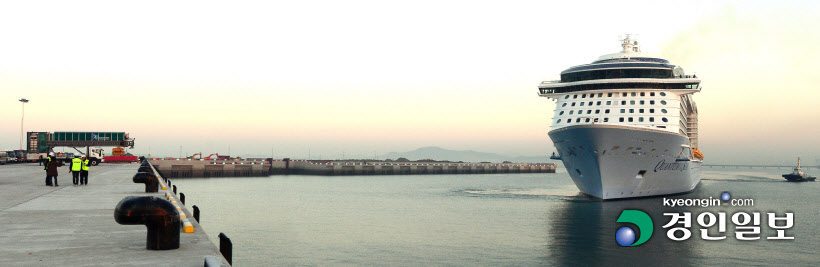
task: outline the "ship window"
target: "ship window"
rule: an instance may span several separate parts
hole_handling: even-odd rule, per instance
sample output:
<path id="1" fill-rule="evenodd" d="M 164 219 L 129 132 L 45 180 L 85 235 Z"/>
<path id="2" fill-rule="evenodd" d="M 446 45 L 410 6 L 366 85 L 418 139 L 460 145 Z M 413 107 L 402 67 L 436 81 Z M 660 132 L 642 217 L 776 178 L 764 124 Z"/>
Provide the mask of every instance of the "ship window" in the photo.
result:
<path id="1" fill-rule="evenodd" d="M 640 96 L 644 97 L 642 96 L 645 96 L 645 92 L 641 92 L 640 95 Z"/>
<path id="2" fill-rule="evenodd" d="M 636 96 L 636 92 L 631 92 L 631 96 L 634 96 L 632 97 Z"/>
<path id="3" fill-rule="evenodd" d="M 668 119 L 664 117 L 662 119 L 663 122 L 668 122 Z"/>
<path id="4" fill-rule="evenodd" d="M 586 94 L 582 94 L 582 98 L 586 98 Z"/>
<path id="5" fill-rule="evenodd" d="M 649 113 L 654 113 L 654 109 L 649 109 Z"/>
<path id="6" fill-rule="evenodd" d="M 630 105 L 634 105 L 635 104 L 635 100 L 631 100 L 630 103 Z"/>
<path id="7" fill-rule="evenodd" d="M 644 113 L 644 109 L 639 109 L 639 113 Z"/>
<path id="8" fill-rule="evenodd" d="M 624 122 L 624 118 L 622 117 L 620 117 L 619 120 L 619 122 Z"/>
<path id="9" fill-rule="evenodd" d="M 572 122 L 572 121 L 571 117 L 570 119 L 569 119 L 565 122 L 570 123 Z"/>
<path id="10" fill-rule="evenodd" d="M 575 106 L 576 104 L 574 101 L 571 105 L 571 106 Z"/>
<path id="11" fill-rule="evenodd" d="M 560 123 L 561 121 L 561 119 L 558 119 L 556 123 Z"/>
<path id="12" fill-rule="evenodd" d="M 564 113 L 564 111 L 562 111 L 558 114 L 561 115 L 565 114 Z"/>
<path id="13" fill-rule="evenodd" d="M 665 105 L 668 103 L 664 100 L 661 100 L 660 103 L 661 105 Z"/>
<path id="14" fill-rule="evenodd" d="M 590 120 L 590 118 L 586 118 L 585 121 L 585 122 L 589 122 Z"/>
<path id="15" fill-rule="evenodd" d="M 633 122 L 633 117 L 629 117 L 628 120 L 628 122 Z"/>
<path id="16" fill-rule="evenodd" d="M 621 109 L 620 112 L 621 113 L 625 113 L 625 109 Z"/>
<path id="17" fill-rule="evenodd" d="M 601 101 L 597 101 L 596 104 L 596 105 L 600 106 L 601 105 Z"/>
<path id="18" fill-rule="evenodd" d="M 662 114 L 663 113 L 667 113 L 667 110 L 665 109 L 661 109 Z"/>
<path id="19" fill-rule="evenodd" d="M 581 118 L 577 118 L 576 120 L 576 124 L 577 123 L 581 122 Z"/>
<path id="20" fill-rule="evenodd" d="M 644 117 L 639 117 L 638 120 L 639 122 L 643 122 L 644 121 Z"/>
<path id="21" fill-rule="evenodd" d="M 650 105 L 654 105 L 655 103 L 655 101 L 654 100 L 650 100 Z"/>
<path id="22" fill-rule="evenodd" d="M 622 97 L 626 97 L 627 95 L 627 94 L 625 91 L 623 94 L 622 92 Z"/>
<path id="23" fill-rule="evenodd" d="M 666 96 L 666 94 L 667 93 L 663 92 L 658 93 L 661 95 L 659 96 Z"/>
<path id="24" fill-rule="evenodd" d="M 562 107 L 564 107 L 568 104 L 566 103 L 564 103 L 563 102 Z"/>
<path id="25" fill-rule="evenodd" d="M 600 112 L 601 111 L 596 109 L 595 112 L 595 114 L 599 114 Z"/>
<path id="26" fill-rule="evenodd" d="M 666 128 L 666 126 L 655 126 L 658 128 Z"/>
<path id="27" fill-rule="evenodd" d="M 607 105 L 611 105 L 611 101 L 607 101 L 606 104 Z"/>
<path id="28" fill-rule="evenodd" d="M 566 94 L 565 99 L 568 99 L 569 97 L 569 95 L 567 95 Z"/>
<path id="29" fill-rule="evenodd" d="M 585 102 L 580 102 L 580 106 L 584 106 Z"/>
<path id="30" fill-rule="evenodd" d="M 597 118 L 596 118 L 592 121 L 596 123 L 600 120 Z"/>
<path id="31" fill-rule="evenodd" d="M 595 94 L 594 93 L 589 95 L 591 97 L 589 98 L 594 98 Z"/>
<path id="32" fill-rule="evenodd" d="M 629 109 L 629 113 L 634 113 L 634 109 Z"/>
<path id="33" fill-rule="evenodd" d="M 591 114 L 591 111 L 593 110 L 587 110 L 587 114 Z"/>
<path id="34" fill-rule="evenodd" d="M 608 93 L 607 97 L 612 97 L 613 94 L 612 93 Z"/>
<path id="35" fill-rule="evenodd" d="M 573 99 L 577 99 L 577 95 L 578 96 L 576 93 L 574 96 L 573 94 Z"/>
<path id="36" fill-rule="evenodd" d="M 599 98 L 603 96 L 602 95 L 604 94 L 600 93 L 598 95 Z"/>
<path id="37" fill-rule="evenodd" d="M 574 111 L 570 110 L 569 115 L 572 115 Z"/>
<path id="38" fill-rule="evenodd" d="M 621 101 L 621 105 L 626 105 L 626 101 Z"/>
<path id="39" fill-rule="evenodd" d="M 654 117 L 649 117 L 649 122 L 654 122 Z"/>
<path id="40" fill-rule="evenodd" d="M 609 108 L 608 110 L 607 108 L 605 111 L 606 114 L 609 114 L 610 112 Z"/>
<path id="41" fill-rule="evenodd" d="M 608 122 L 608 118 L 604 118 L 603 122 Z"/>
<path id="42" fill-rule="evenodd" d="M 594 105 L 593 104 L 593 101 L 591 101 L 587 104 L 590 106 Z"/>
<path id="43" fill-rule="evenodd" d="M 644 100 L 640 100 L 640 105 L 644 105 L 645 103 L 645 101 Z"/>
<path id="44" fill-rule="evenodd" d="M 655 96 L 655 94 L 656 93 L 652 92 L 651 91 L 650 96 Z"/>

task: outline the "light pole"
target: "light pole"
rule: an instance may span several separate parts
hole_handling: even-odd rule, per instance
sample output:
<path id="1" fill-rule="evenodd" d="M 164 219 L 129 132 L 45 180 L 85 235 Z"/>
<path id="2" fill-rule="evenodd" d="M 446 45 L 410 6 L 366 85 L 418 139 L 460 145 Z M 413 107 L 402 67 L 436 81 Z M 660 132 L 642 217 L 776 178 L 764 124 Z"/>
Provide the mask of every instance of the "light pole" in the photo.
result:
<path id="1" fill-rule="evenodd" d="M 22 103 L 22 107 L 21 126 L 20 145 L 20 150 L 22 150 L 23 144 L 24 121 L 24 109 L 25 103 L 27 103 L 30 101 L 24 98 L 22 98 L 18 100 Z"/>

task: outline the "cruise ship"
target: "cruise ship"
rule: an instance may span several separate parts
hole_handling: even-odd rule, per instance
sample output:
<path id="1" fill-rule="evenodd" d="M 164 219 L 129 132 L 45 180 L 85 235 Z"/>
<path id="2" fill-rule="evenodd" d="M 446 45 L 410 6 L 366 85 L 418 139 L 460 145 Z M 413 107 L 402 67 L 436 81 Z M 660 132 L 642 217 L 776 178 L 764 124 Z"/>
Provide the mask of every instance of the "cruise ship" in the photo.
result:
<path id="1" fill-rule="evenodd" d="M 559 80 L 542 82 L 539 86 L 539 96 L 548 98 L 556 102 L 549 135 L 558 153 L 550 157 L 562 161 L 573 181 L 582 193 L 604 200 L 653 196 L 681 193 L 693 190 L 700 181 L 703 155 L 698 149 L 698 113 L 693 94 L 701 91 L 700 82 L 696 75 L 686 75 L 681 67 L 672 64 L 667 60 L 649 53 L 642 52 L 637 41 L 628 35 L 620 41 L 623 50 L 618 53 L 603 55 L 590 64 L 574 66 L 562 71 Z"/>

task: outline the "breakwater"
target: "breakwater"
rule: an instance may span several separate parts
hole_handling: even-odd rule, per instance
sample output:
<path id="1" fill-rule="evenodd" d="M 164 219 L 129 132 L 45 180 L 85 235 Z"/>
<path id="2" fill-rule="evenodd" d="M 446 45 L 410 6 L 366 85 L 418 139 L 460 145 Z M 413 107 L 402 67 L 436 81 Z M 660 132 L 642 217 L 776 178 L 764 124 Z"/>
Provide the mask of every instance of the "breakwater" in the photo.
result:
<path id="1" fill-rule="evenodd" d="M 316 161 L 310 160 L 272 159 L 240 160 L 174 159 L 150 158 L 149 162 L 163 175 L 170 178 L 199 177 L 239 177 L 262 176 L 285 174 L 326 175 L 412 175 L 435 174 L 483 174 L 506 173 L 555 173 L 556 163 L 474 163 L 452 162 L 423 162 L 419 161 L 409 162 L 353 160 Z"/>

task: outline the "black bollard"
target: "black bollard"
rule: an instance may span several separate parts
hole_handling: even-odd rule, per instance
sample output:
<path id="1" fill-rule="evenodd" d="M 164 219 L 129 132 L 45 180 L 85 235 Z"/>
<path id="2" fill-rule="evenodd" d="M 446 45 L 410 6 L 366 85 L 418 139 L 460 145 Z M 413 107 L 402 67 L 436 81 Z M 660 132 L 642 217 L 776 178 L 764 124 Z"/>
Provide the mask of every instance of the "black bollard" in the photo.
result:
<path id="1" fill-rule="evenodd" d="M 180 222 L 179 213 L 174 205 L 170 202 L 162 198 L 151 196 L 136 197 L 135 195 L 122 199 L 117 205 L 114 212 L 115 221 L 120 224 L 127 225 L 145 225 L 147 229 L 147 237 L 146 248 L 150 250 L 166 250 L 179 248 L 180 244 Z"/>
<path id="2" fill-rule="evenodd" d="M 180 200 L 183 205 L 185 204 L 185 197 L 184 193 L 180 192 L 179 194 L 180 196 Z"/>
<path id="3" fill-rule="evenodd" d="M 230 239 L 223 233 L 220 233 L 218 237 L 219 237 L 220 241 L 220 248 L 219 248 L 221 253 L 228 263 L 232 265 L 232 243 Z"/>
<path id="4" fill-rule="evenodd" d="M 173 185 L 173 190 L 174 194 L 177 194 L 177 189 L 176 185 Z"/>
<path id="5" fill-rule="evenodd" d="M 200 209 L 195 205 L 193 205 L 193 216 L 195 220 L 199 223 L 200 219 Z"/>
<path id="6" fill-rule="evenodd" d="M 134 183 L 145 183 L 145 192 L 149 193 L 158 192 L 159 186 L 159 182 L 156 176 L 152 173 L 138 172 L 132 179 Z"/>

